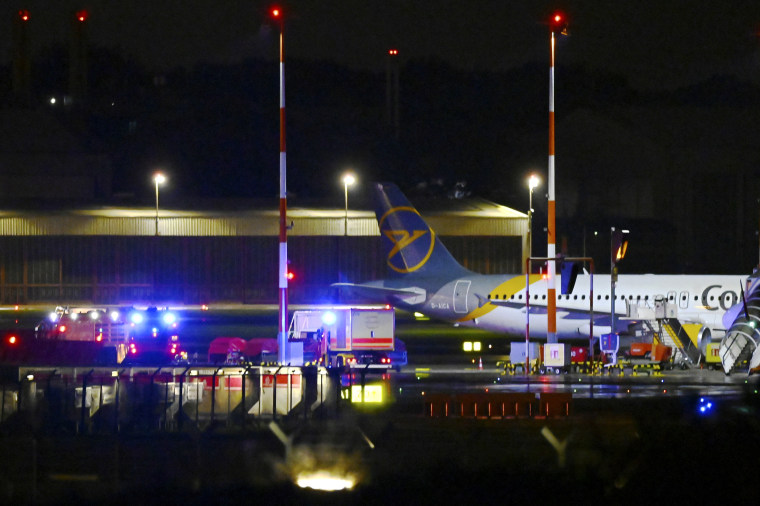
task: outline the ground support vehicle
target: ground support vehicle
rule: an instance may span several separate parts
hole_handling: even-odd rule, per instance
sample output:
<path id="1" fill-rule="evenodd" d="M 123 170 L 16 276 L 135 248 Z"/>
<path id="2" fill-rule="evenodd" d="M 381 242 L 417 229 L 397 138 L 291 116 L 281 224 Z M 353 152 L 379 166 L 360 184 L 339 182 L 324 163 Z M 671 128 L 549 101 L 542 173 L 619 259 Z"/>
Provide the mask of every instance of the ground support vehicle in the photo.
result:
<path id="1" fill-rule="evenodd" d="M 289 340 L 307 343 L 311 341 L 318 343 L 319 363 L 329 367 L 341 367 L 353 364 L 375 364 L 393 367 L 393 355 L 395 351 L 395 314 L 392 308 L 368 308 L 340 307 L 295 311 L 291 323 L 288 335 Z"/>

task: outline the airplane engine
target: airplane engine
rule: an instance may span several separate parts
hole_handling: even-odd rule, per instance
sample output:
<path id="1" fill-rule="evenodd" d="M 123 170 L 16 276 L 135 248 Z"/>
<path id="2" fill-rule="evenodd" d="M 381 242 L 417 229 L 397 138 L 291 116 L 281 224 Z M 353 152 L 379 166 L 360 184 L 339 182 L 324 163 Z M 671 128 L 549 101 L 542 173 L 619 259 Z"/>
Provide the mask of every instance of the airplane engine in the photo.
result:
<path id="1" fill-rule="evenodd" d="M 747 370 L 750 374 L 760 368 L 760 321 L 760 273 L 756 272 L 750 278 L 751 283 L 742 306 L 733 323 L 721 341 L 719 349 L 719 354 L 724 371 L 727 375 L 737 370 Z"/>

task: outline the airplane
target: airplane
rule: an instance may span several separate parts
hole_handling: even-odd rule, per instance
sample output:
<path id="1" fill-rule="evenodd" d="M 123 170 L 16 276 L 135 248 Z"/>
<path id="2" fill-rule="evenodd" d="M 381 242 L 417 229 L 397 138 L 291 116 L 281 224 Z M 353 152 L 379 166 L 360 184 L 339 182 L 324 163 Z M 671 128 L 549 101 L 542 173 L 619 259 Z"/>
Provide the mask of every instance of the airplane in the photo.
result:
<path id="1" fill-rule="evenodd" d="M 331 286 L 341 288 L 341 294 L 375 303 L 387 303 L 399 309 L 421 313 L 435 319 L 452 322 L 455 326 L 473 327 L 518 337 L 526 337 L 526 287 L 529 282 L 529 337 L 533 339 L 547 339 L 547 280 L 540 274 L 480 274 L 469 270 L 458 263 L 396 185 L 392 183 L 373 183 L 373 192 L 376 198 L 376 213 L 390 278 L 362 283 L 336 283 Z M 739 294 L 747 275 L 645 275 L 619 275 L 615 291 L 615 333 L 632 335 L 643 319 L 654 319 L 655 301 L 665 301 L 677 310 L 677 318 L 682 323 L 701 324 L 699 340 L 719 338 L 726 332 L 721 318 L 725 311 L 740 300 Z M 593 314 L 589 310 L 591 274 L 578 273 L 572 293 L 564 294 L 557 290 L 556 313 L 556 336 L 558 340 L 595 339 L 612 332 L 610 274 L 593 274 Z M 557 287 L 561 287 L 561 275 L 557 274 Z M 593 335 L 590 329 L 593 317 Z"/>

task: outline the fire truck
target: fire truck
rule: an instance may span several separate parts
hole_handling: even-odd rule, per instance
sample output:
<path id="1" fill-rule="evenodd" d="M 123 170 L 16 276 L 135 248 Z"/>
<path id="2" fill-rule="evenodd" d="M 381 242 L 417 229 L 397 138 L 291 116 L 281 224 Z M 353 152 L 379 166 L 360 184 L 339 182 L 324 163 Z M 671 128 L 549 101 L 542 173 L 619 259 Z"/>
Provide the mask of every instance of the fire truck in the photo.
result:
<path id="1" fill-rule="evenodd" d="M 99 364 L 108 365 L 121 363 L 127 355 L 127 340 L 124 323 L 104 309 L 96 308 L 59 306 L 45 319 L 37 324 L 33 330 L 14 332 L 6 336 L 3 340 L 0 358 L 6 363 L 49 365 L 90 365 Z"/>
<path id="2" fill-rule="evenodd" d="M 138 309 L 133 307 L 115 308 L 99 308 L 59 306 L 45 319 L 37 324 L 33 331 L 7 333 L 0 345 L 0 360 L 4 363 L 46 365 L 95 365 L 138 364 L 159 365 L 186 361 L 187 353 L 180 348 L 177 315 L 167 309 L 150 308 Z"/>
<path id="3" fill-rule="evenodd" d="M 128 347 L 126 358 L 127 363 L 157 365 L 187 361 L 187 352 L 181 349 L 179 335 L 179 319 L 177 314 L 167 308 L 149 307 L 143 310 L 132 308 L 125 309 L 126 332 Z"/>

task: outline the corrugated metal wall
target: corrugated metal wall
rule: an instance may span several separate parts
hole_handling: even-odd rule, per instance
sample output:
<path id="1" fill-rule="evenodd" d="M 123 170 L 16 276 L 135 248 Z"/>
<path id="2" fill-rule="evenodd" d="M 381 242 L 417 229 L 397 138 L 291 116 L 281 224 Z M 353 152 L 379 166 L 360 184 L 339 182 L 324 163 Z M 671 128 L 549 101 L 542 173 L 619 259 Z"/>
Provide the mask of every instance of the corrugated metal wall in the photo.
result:
<path id="1" fill-rule="evenodd" d="M 277 210 L 256 210 L 228 212 L 161 211 L 157 234 L 153 209 L 104 208 L 63 211 L 53 213 L 0 211 L 0 304 L 63 303 L 131 304 L 136 303 L 277 303 L 278 219 Z M 374 212 L 357 210 L 349 212 L 347 221 L 343 210 L 289 209 L 288 254 L 296 278 L 289 286 L 289 299 L 295 303 L 320 302 L 330 295 L 329 284 L 340 281 L 360 282 L 387 276 Z M 470 270 L 486 273 L 523 271 L 522 243 L 528 222 L 526 216 L 492 204 L 480 206 L 480 213 L 449 211 L 426 217 L 455 257 Z"/>
<path id="2" fill-rule="evenodd" d="M 64 236 L 0 236 L 0 305 L 41 303 L 60 304 L 84 303 L 107 304 L 166 303 L 189 304 L 212 303 L 277 303 L 277 237 Z M 330 294 L 329 284 L 340 281 L 361 282 L 386 276 L 385 260 L 381 250 L 379 237 L 309 236 L 289 237 L 290 267 L 297 277 L 289 286 L 289 299 L 294 303 L 324 302 Z M 459 237 L 441 237 L 454 256 L 468 268 L 483 273 L 520 272 L 521 237 Z"/>

